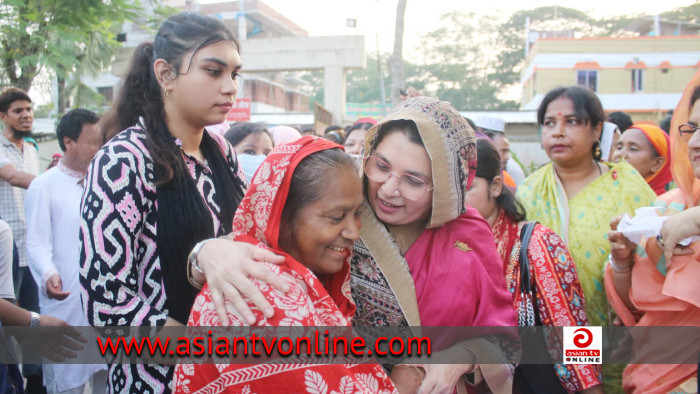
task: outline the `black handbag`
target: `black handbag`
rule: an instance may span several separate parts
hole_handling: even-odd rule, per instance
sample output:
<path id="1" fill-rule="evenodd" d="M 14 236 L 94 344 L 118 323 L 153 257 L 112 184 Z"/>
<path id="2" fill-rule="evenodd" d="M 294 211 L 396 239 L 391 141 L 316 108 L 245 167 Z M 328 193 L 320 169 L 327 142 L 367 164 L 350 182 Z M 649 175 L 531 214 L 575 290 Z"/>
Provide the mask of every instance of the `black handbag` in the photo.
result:
<path id="1" fill-rule="evenodd" d="M 536 297 L 536 288 L 532 287 L 527 252 L 530 239 L 537 222 L 529 222 L 521 229 L 521 244 L 519 260 L 520 268 L 520 284 L 521 300 L 518 312 L 519 326 L 542 326 L 538 311 Z M 517 389 L 521 394 L 558 393 L 567 393 L 557 375 L 553 364 L 521 364 L 516 367 L 514 379 L 514 393 Z M 521 340 L 523 355 L 548 348 L 542 332 L 525 331 L 521 330 Z"/>

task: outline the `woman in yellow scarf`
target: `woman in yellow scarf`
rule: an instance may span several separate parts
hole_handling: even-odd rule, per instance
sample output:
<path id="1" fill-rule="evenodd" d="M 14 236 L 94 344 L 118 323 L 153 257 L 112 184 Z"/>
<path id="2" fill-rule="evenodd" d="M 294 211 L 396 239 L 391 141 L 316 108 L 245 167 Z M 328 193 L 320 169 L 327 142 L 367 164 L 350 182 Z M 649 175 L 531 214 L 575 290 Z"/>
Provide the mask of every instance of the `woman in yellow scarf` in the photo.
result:
<path id="1" fill-rule="evenodd" d="M 601 154 L 598 142 L 602 131 L 604 116 L 603 108 L 595 93 L 586 88 L 575 86 L 555 89 L 545 95 L 538 111 L 538 121 L 542 128 L 542 145 L 551 161 L 527 178 L 518 189 L 517 197 L 528 212 L 527 219 L 537 221 L 558 233 L 567 245 L 573 258 L 585 296 L 587 316 L 591 325 L 608 325 L 610 321 L 610 310 L 605 293 L 603 272 L 610 250 L 607 234 L 611 218 L 624 213 L 633 214 L 637 208 L 651 205 L 657 196 L 636 170 L 626 162 L 613 164 L 601 161 Z M 603 371 L 606 392 L 620 391 L 621 366 L 605 365 Z"/>

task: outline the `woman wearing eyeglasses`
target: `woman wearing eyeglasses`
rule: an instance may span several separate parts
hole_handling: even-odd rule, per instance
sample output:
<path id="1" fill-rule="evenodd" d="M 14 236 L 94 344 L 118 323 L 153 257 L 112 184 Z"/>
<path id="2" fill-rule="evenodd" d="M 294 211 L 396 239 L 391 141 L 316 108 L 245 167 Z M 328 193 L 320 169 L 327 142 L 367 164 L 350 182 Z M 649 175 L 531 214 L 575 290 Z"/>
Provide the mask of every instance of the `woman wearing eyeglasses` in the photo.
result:
<path id="1" fill-rule="evenodd" d="M 361 239 L 354 244 L 351 290 L 357 309 L 352 323 L 357 326 L 516 326 L 517 322 L 504 281 L 502 264 L 488 224 L 474 208 L 466 208 L 464 195 L 474 177 L 476 156 L 474 132 L 459 113 L 447 103 L 429 97 L 418 97 L 404 101 L 386 118 L 369 130 L 365 151 L 363 186 L 365 200 L 371 209 L 363 210 Z M 465 362 L 461 364 L 427 364 L 419 368 L 394 368 L 391 377 L 401 392 L 450 392 L 463 383 L 465 375 L 474 373 L 471 383 L 485 385 L 494 393 L 510 393 L 512 389 L 512 368 L 508 363 L 478 365 L 479 349 L 487 349 L 492 354 L 502 354 L 501 346 L 490 338 L 475 338 L 468 344 L 442 340 L 444 351 Z M 197 259 L 212 287 L 212 282 L 227 276 L 228 285 L 238 288 L 264 312 L 268 306 L 255 291 L 250 291 L 246 280 L 240 280 L 240 272 L 271 282 L 275 275 L 252 267 L 244 262 L 231 262 L 233 242 L 213 241 L 200 251 Z M 228 308 L 236 308 L 242 316 L 248 316 L 248 305 L 230 297 Z M 231 288 L 212 291 L 231 294 Z"/>
<path id="2" fill-rule="evenodd" d="M 363 182 L 365 197 L 372 209 L 364 211 L 361 239 L 355 243 L 352 270 L 352 295 L 358 307 L 353 325 L 387 326 L 504 326 L 517 324 L 506 289 L 499 257 L 489 226 L 474 208 L 465 209 L 465 193 L 474 178 L 476 163 L 476 151 L 474 133 L 457 111 L 448 104 L 431 98 L 419 97 L 405 101 L 383 120 L 368 131 Z M 448 392 L 454 387 L 461 375 L 475 371 L 475 365 L 425 365 L 425 377 L 420 387 L 421 392 Z M 487 382 L 492 391 L 502 390 L 507 380 L 506 372 L 480 371 L 487 377 L 501 376 Z"/>
<path id="3" fill-rule="evenodd" d="M 612 220 L 609 236 L 612 252 L 605 273 L 605 283 L 608 299 L 625 326 L 649 327 L 658 326 L 700 326 L 700 293 L 697 288 L 700 266 L 697 254 L 700 250 L 700 243 L 696 242 L 684 248 L 676 244 L 683 237 L 697 234 L 695 217 L 700 200 L 700 135 L 697 131 L 700 123 L 700 72 L 698 72 L 687 88 L 674 113 L 671 130 L 672 164 L 672 174 L 678 188 L 663 194 L 654 205 L 659 215 L 670 217 L 662 228 L 660 237 L 645 240 L 637 247 L 616 231 L 619 217 Z M 638 337 L 646 333 L 659 331 L 637 329 L 631 332 L 634 340 L 633 359 L 648 362 L 659 359 L 659 355 L 672 354 L 674 359 L 665 364 L 630 364 L 625 370 L 623 376 L 623 386 L 626 392 L 641 393 L 697 392 L 697 351 L 694 346 L 698 339 L 679 336 L 669 341 L 656 336 Z M 688 363 L 671 364 L 678 361 L 684 350 L 689 350 Z"/>

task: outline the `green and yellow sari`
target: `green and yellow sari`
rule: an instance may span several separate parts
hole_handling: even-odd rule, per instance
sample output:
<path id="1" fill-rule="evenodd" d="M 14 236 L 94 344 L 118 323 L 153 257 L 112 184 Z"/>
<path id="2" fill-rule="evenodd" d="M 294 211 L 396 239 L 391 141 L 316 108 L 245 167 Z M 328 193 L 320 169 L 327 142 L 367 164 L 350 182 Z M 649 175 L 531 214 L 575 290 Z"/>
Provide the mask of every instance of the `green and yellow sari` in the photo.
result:
<path id="1" fill-rule="evenodd" d="M 611 310 L 607 300 L 604 283 L 604 273 L 606 262 L 610 253 L 610 245 L 607 239 L 610 220 L 615 216 L 626 213 L 632 215 L 637 208 L 651 206 L 657 197 L 655 193 L 637 171 L 625 161 L 617 164 L 605 163 L 610 169 L 588 185 L 569 200 L 567 196 L 552 163 L 545 165 L 525 180 L 517 190 L 517 197 L 527 211 L 527 219 L 537 221 L 557 232 L 568 246 L 576 266 L 586 302 L 586 312 L 590 325 L 601 326 L 610 325 Z M 624 365 L 603 365 L 603 374 L 606 392 L 622 392 L 621 376 Z"/>

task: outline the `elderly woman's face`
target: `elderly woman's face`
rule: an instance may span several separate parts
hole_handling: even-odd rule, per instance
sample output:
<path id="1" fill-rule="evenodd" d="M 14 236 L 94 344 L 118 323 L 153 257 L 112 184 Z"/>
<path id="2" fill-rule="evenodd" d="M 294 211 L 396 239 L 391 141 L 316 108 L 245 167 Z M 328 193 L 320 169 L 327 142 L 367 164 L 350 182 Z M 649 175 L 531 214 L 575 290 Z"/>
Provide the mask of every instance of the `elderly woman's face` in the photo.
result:
<path id="1" fill-rule="evenodd" d="M 617 161 L 623 159 L 633 166 L 639 172 L 642 177 L 646 178 L 660 170 L 665 162 L 665 160 L 662 156 L 658 156 L 655 149 L 642 130 L 632 127 L 627 130 L 618 141 L 616 149 L 613 154 L 613 161 Z"/>
<path id="2" fill-rule="evenodd" d="M 690 161 L 696 178 L 700 179 L 700 132 L 696 131 L 688 143 L 688 152 Z M 688 122 L 697 126 L 700 125 L 700 100 L 697 100 L 692 107 Z"/>
<path id="3" fill-rule="evenodd" d="M 354 167 L 347 167 L 326 172 L 324 183 L 325 187 L 321 196 L 318 200 L 300 209 L 292 220 L 292 233 L 285 251 L 316 274 L 332 274 L 341 270 L 346 259 L 352 252 L 353 243 L 359 238 L 360 234 L 361 221 L 360 216 L 363 203 L 362 188 L 358 174 Z"/>
<path id="4" fill-rule="evenodd" d="M 599 140 L 602 128 L 602 122 L 596 127 L 582 119 L 578 119 L 575 113 L 573 102 L 568 98 L 563 96 L 555 99 L 548 105 L 542 128 L 542 145 L 547 155 L 556 165 L 567 168 L 575 167 L 593 159 L 592 148 L 594 143 Z"/>

